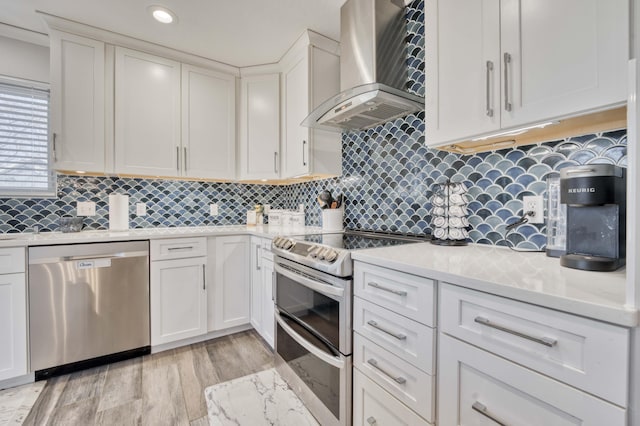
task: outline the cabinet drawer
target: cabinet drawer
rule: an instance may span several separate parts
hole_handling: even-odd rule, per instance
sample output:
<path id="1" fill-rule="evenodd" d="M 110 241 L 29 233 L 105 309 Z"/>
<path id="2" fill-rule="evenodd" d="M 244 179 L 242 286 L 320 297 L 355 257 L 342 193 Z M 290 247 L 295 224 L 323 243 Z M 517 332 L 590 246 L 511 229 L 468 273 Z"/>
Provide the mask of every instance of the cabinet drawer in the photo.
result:
<path id="1" fill-rule="evenodd" d="M 353 398 L 353 426 L 366 426 L 375 425 L 380 426 L 389 425 L 398 426 L 402 425 L 413 426 L 426 426 L 430 424 L 416 414 L 359 371 L 354 369 Z"/>
<path id="2" fill-rule="evenodd" d="M 435 378 L 429 375 L 355 332 L 354 337 L 354 366 L 389 393 L 429 421 L 433 421 L 433 410 L 435 390 Z"/>
<path id="3" fill-rule="evenodd" d="M 399 357 L 429 374 L 434 374 L 434 358 L 433 354 L 435 333 L 431 328 L 402 316 L 355 296 L 354 301 L 354 331 L 367 338 L 382 347 L 392 352 Z"/>
<path id="4" fill-rule="evenodd" d="M 453 338 L 441 334 L 439 352 L 439 424 L 443 426 L 456 425 L 492 425 L 496 424 L 517 425 L 534 425 L 574 426 L 578 424 L 586 426 L 606 425 L 610 426 L 626 424 L 626 413 L 624 409 L 511 362 Z"/>
<path id="5" fill-rule="evenodd" d="M 601 397 L 622 406 L 627 405 L 627 379 L 629 372 L 629 333 L 627 329 L 524 303 L 450 285 L 442 284 L 440 294 L 440 330 L 444 332 L 540 372 Z"/>
<path id="6" fill-rule="evenodd" d="M 180 238 L 172 239 L 152 240 L 150 244 L 150 253 L 151 261 L 196 257 L 207 255 L 206 237 L 196 237 L 194 238 Z"/>
<path id="7" fill-rule="evenodd" d="M 432 280 L 360 262 L 355 262 L 354 269 L 354 277 L 355 295 L 361 298 L 375 303 L 426 325 L 433 327 L 435 323 L 434 292 L 435 282 Z"/>
<path id="8" fill-rule="evenodd" d="M 11 248 L 0 248 L 0 274 L 16 273 L 20 273 L 25 272 L 25 248 L 21 247 L 15 247 Z"/>

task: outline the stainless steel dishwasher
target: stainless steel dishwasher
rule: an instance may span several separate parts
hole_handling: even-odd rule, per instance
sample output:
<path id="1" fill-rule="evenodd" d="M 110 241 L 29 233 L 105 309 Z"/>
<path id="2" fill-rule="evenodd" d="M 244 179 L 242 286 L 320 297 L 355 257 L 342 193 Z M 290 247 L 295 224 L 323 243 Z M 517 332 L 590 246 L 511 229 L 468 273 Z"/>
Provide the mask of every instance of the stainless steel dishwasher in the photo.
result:
<path id="1" fill-rule="evenodd" d="M 29 248 L 29 311 L 30 369 L 35 372 L 37 380 L 79 369 L 127 358 L 150 352 L 149 305 L 149 241 L 134 241 L 33 247 Z"/>

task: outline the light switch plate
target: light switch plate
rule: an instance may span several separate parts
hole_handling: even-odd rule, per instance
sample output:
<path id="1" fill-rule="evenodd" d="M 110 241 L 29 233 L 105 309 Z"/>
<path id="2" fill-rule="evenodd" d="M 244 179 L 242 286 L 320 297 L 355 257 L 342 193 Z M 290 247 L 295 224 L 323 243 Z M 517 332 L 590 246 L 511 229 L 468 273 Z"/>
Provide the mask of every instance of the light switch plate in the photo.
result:
<path id="1" fill-rule="evenodd" d="M 218 205 L 214 203 L 212 204 L 210 204 L 210 215 L 212 216 L 216 216 L 219 214 L 218 211 Z"/>
<path id="2" fill-rule="evenodd" d="M 84 202 L 77 202 L 77 216 L 95 216 L 96 214 L 96 203 L 91 201 L 86 201 Z"/>
<path id="3" fill-rule="evenodd" d="M 146 203 L 142 202 L 136 204 L 136 215 L 139 216 L 146 216 L 147 213 L 146 208 Z"/>

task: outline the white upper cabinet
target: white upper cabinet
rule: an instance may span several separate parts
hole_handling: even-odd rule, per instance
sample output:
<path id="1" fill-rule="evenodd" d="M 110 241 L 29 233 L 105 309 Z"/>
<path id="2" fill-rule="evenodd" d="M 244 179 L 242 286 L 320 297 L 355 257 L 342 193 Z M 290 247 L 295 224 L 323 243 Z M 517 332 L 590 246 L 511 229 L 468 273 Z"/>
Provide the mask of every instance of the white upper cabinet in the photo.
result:
<path id="1" fill-rule="evenodd" d="M 236 85 L 234 76 L 182 64 L 182 175 L 186 177 L 205 178 L 231 179 L 235 178 L 235 109 Z"/>
<path id="2" fill-rule="evenodd" d="M 311 111 L 325 100 L 339 92 L 339 56 L 335 53 L 338 49 L 337 42 L 307 31 L 294 45 L 282 59 L 283 104 L 282 147 L 283 155 L 282 178 L 314 174 L 322 174 L 341 175 L 341 133 L 317 130 L 300 125 Z M 321 44 L 323 48 L 317 47 L 311 43 Z"/>
<path id="3" fill-rule="evenodd" d="M 59 170 L 98 172 L 105 172 L 105 46 L 102 42 L 62 32 L 50 30 L 51 85 L 51 129 L 53 136 L 55 168 Z"/>
<path id="4" fill-rule="evenodd" d="M 523 2 L 519 0 L 427 0 L 425 9 L 427 49 L 426 56 L 426 144 L 437 145 L 467 140 L 492 133 L 499 129 L 510 129 L 544 121 L 564 118 L 622 105 L 626 99 L 626 80 L 629 39 L 629 0 L 569 0 L 561 2 L 550 0 Z"/>
<path id="5" fill-rule="evenodd" d="M 181 170 L 180 117 L 180 63 L 175 61 L 116 46 L 115 58 L 115 173 L 146 175 L 151 176 L 178 176 Z"/>
<path id="6" fill-rule="evenodd" d="M 279 72 L 259 75 L 251 75 L 242 77 L 241 88 L 240 161 L 240 179 L 272 179 L 280 177 L 280 80 Z"/>

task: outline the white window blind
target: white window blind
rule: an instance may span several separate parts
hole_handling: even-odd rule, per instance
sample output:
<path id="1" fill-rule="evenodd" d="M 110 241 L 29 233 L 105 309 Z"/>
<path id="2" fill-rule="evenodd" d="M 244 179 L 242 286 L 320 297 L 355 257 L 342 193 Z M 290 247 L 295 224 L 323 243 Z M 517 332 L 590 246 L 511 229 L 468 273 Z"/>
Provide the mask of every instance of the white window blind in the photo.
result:
<path id="1" fill-rule="evenodd" d="M 26 82 L 9 82 L 1 80 L 0 85 L 0 196 L 53 195 L 55 188 L 55 179 L 52 171 L 48 140 L 49 128 L 49 91 Z"/>

